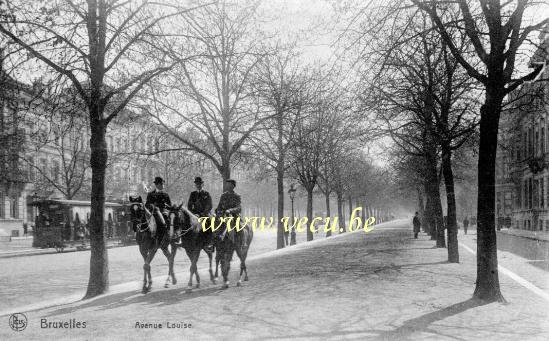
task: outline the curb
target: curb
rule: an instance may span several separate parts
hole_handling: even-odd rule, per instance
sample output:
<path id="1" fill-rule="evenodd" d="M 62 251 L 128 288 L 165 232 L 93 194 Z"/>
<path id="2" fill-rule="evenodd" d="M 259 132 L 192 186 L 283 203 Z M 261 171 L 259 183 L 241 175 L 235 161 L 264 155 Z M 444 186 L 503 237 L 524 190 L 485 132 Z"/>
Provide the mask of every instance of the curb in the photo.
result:
<path id="1" fill-rule="evenodd" d="M 21 257 L 30 256 L 44 255 L 49 254 L 61 254 L 74 252 L 85 251 L 89 251 L 91 247 L 87 246 L 84 248 L 78 248 L 74 247 L 66 248 L 61 252 L 56 251 L 54 248 L 42 249 L 31 249 L 16 251 L 0 252 L 0 259 L 7 258 Z M 109 245 L 105 248 L 109 249 L 113 248 L 131 246 L 137 244 L 125 244 L 123 245 Z"/>

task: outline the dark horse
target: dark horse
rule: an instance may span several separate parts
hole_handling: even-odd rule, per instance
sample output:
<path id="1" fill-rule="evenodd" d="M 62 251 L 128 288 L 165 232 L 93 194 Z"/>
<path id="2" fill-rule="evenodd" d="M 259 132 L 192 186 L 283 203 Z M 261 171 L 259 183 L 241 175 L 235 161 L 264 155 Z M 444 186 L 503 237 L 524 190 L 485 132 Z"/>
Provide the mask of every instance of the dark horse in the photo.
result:
<path id="1" fill-rule="evenodd" d="M 209 258 L 209 267 L 210 279 L 215 285 L 216 281 L 213 275 L 212 266 L 213 249 L 208 248 L 211 236 L 210 231 L 203 231 L 197 217 L 182 205 L 177 207 L 172 207 L 169 214 L 170 220 L 170 226 L 173 226 L 181 234 L 181 244 L 177 245 L 184 249 L 191 263 L 190 268 L 190 276 L 188 284 L 189 290 L 192 290 L 193 273 L 196 278 L 196 288 L 200 288 L 200 279 L 197 268 L 197 264 L 201 250 L 205 251 Z M 174 248 L 172 252 L 172 257 L 175 257 L 178 248 Z"/>
<path id="2" fill-rule="evenodd" d="M 235 251 L 240 261 L 240 275 L 236 286 L 241 286 L 243 272 L 245 274 L 244 281 L 248 281 L 248 276 L 245 262 L 247 257 L 248 251 L 253 238 L 253 231 L 248 225 L 237 231 L 233 226 L 229 231 L 227 227 L 228 224 L 226 220 L 219 222 L 222 226 L 221 233 L 217 234 L 215 239 L 216 251 L 216 267 L 215 278 L 218 274 L 218 266 L 221 262 L 221 270 L 223 278 L 223 288 L 229 288 L 229 283 L 228 276 L 233 255 Z M 232 225 L 234 226 L 236 222 L 237 217 L 232 217 Z M 220 217 L 216 217 L 216 221 L 220 219 Z M 225 220 L 230 217 L 224 216 Z"/>
<path id="3" fill-rule="evenodd" d="M 154 208 L 152 213 L 147 210 L 144 205 L 140 196 L 138 197 L 130 197 L 131 211 L 131 219 L 133 228 L 136 233 L 136 240 L 139 246 L 139 250 L 144 260 L 144 275 L 142 292 L 146 293 L 151 290 L 152 282 L 152 278 L 150 269 L 150 265 L 158 249 L 160 248 L 168 260 L 169 264 L 168 276 L 165 283 L 165 287 L 168 287 L 171 278 L 173 284 L 177 283 L 173 269 L 173 255 L 175 252 L 174 242 L 171 240 L 169 231 L 166 229 L 157 229 L 156 227 L 161 225 L 159 219 L 162 219 L 161 215 L 157 208 Z M 171 252 L 167 247 L 171 245 Z"/>

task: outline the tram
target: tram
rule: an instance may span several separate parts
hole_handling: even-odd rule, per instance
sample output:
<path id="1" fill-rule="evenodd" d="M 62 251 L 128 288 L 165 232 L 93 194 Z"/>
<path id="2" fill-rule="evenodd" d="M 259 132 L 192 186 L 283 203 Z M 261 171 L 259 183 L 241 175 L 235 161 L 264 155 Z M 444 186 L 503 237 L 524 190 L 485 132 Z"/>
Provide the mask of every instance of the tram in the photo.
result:
<path id="1" fill-rule="evenodd" d="M 67 247 L 74 247 L 78 249 L 86 249 L 89 245 L 90 229 L 89 224 L 91 208 L 91 201 L 86 201 L 55 199 L 36 200 L 31 204 L 37 208 L 38 214 L 35 219 L 33 247 L 40 248 L 56 248 L 57 252 L 61 252 Z M 133 231 L 130 227 L 130 221 L 129 206 L 121 203 L 105 202 L 105 236 L 108 244 L 130 244 L 135 242 L 135 237 Z"/>

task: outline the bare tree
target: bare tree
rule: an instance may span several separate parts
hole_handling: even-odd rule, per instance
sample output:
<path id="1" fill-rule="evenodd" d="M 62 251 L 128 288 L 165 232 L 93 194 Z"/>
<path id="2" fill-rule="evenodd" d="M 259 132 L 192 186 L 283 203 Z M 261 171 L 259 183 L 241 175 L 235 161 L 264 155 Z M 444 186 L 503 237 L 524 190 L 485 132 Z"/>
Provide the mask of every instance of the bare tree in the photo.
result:
<path id="1" fill-rule="evenodd" d="M 105 171 L 107 164 L 108 154 L 105 136 L 107 127 L 147 83 L 174 67 L 177 62 L 158 49 L 169 44 L 160 35 L 163 23 L 189 10 L 182 8 L 144 1 L 134 2 L 124 2 L 101 0 L 74 1 L 70 0 L 49 3 L 22 0 L 3 2 L 1 8 L 0 33 L 14 43 L 27 51 L 37 64 L 48 67 L 41 69 L 45 76 L 71 86 L 86 107 L 91 135 L 90 140 L 90 163 L 92 171 L 90 230 L 91 247 L 90 274 L 86 299 L 103 293 L 108 288 L 108 260 L 104 234 Z"/>
<path id="2" fill-rule="evenodd" d="M 187 19 L 190 23 L 188 37 L 181 45 L 174 45 L 170 53 L 177 56 L 189 45 L 196 57 L 183 62 L 163 80 L 165 91 L 151 91 L 150 96 L 154 104 L 148 111 L 166 131 L 182 143 L 211 161 L 222 177 L 224 190 L 231 173 L 231 163 L 239 154 L 243 145 L 269 116 L 260 106 L 260 102 L 252 84 L 254 73 L 265 54 L 254 26 L 257 4 L 244 5 L 226 0 L 193 12 Z"/>
<path id="3" fill-rule="evenodd" d="M 457 19 L 445 15 L 447 5 L 429 1 L 412 0 L 413 4 L 429 15 L 452 54 L 469 75 L 483 85 L 485 92 L 485 99 L 480 111 L 480 133 L 478 166 L 477 241 L 477 278 L 474 296 L 488 301 L 503 300 L 500 290 L 497 262 L 497 251 L 495 227 L 495 169 L 498 128 L 504 98 L 526 81 L 535 79 L 542 69 L 542 65 L 535 65 L 534 70 L 522 75 L 517 74 L 516 65 L 521 53 L 521 48 L 534 32 L 538 31 L 549 23 L 549 18 L 532 25 L 525 25 L 525 12 L 530 6 L 539 5 L 536 1 L 521 0 L 502 2 L 498 0 L 471 2 L 464 0 L 455 1 L 461 13 Z M 474 58 L 460 50 L 453 34 L 455 30 L 463 30 L 474 48 L 475 53 Z M 476 60 L 480 60 L 481 64 L 476 66 Z"/>
<path id="4" fill-rule="evenodd" d="M 274 55 L 268 55 L 263 58 L 256 73 L 255 85 L 256 91 L 261 99 L 261 103 L 271 112 L 270 117 L 261 124 L 258 132 L 252 136 L 251 142 L 253 146 L 266 162 L 270 169 L 276 173 L 278 200 L 278 215 L 277 248 L 284 248 L 284 228 L 281 219 L 284 215 L 284 184 L 285 174 L 289 166 L 286 159 L 294 134 L 295 127 L 298 119 L 302 113 L 303 108 L 307 106 L 307 77 L 305 68 L 300 65 L 298 61 L 299 55 L 291 48 L 286 48 L 278 46 Z"/>
<path id="5" fill-rule="evenodd" d="M 34 139 L 33 154 L 42 151 L 49 150 L 45 152 L 52 156 L 53 165 L 49 168 L 43 168 L 41 164 L 36 160 L 25 157 L 23 158 L 29 165 L 33 171 L 39 175 L 36 179 L 37 192 L 50 192 L 58 191 L 66 199 L 71 200 L 78 196 L 82 197 L 85 196 L 89 197 L 90 182 L 89 165 L 89 146 L 84 133 L 88 128 L 86 117 L 78 117 L 78 114 L 64 114 L 61 112 L 57 112 L 49 123 L 52 131 L 51 138 L 47 135 L 43 135 L 36 139 Z M 46 137 L 46 140 L 41 140 L 40 137 Z"/>

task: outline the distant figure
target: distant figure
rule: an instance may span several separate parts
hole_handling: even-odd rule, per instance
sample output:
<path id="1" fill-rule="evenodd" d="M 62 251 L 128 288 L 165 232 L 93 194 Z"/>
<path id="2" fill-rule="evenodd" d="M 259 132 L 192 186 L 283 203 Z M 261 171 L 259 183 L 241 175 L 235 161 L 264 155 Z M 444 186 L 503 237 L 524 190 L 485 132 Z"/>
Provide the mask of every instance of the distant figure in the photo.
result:
<path id="1" fill-rule="evenodd" d="M 413 225 L 414 239 L 416 239 L 418 238 L 418 234 L 420 231 L 421 223 L 419 217 L 418 212 L 415 212 L 415 214 L 413 218 Z"/>
<path id="2" fill-rule="evenodd" d="M 469 226 L 469 221 L 467 217 L 465 217 L 465 219 L 463 221 L 464 233 L 467 234 L 468 224 Z"/>
<path id="3" fill-rule="evenodd" d="M 25 223 L 23 225 L 23 232 L 24 232 L 23 234 L 26 238 L 28 231 L 28 225 L 29 224 Z"/>

